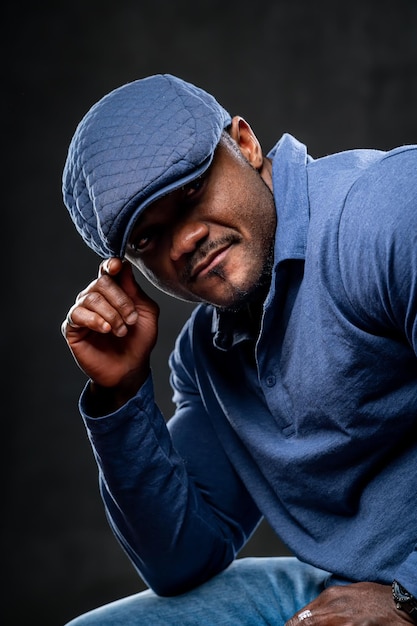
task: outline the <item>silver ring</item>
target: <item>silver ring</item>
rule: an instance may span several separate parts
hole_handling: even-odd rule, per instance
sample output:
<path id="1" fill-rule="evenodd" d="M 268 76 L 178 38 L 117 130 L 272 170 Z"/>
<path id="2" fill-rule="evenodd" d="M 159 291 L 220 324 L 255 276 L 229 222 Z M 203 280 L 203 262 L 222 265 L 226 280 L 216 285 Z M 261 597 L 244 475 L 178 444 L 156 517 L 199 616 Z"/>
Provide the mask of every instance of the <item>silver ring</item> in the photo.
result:
<path id="1" fill-rule="evenodd" d="M 67 314 L 65 321 L 67 325 L 72 327 L 73 328 L 77 328 L 78 326 L 77 324 L 73 322 L 71 315 L 71 309 L 70 309 Z"/>
<path id="2" fill-rule="evenodd" d="M 312 617 L 312 612 L 308 609 L 305 610 L 298 614 L 298 619 L 300 622 L 308 618 Z"/>

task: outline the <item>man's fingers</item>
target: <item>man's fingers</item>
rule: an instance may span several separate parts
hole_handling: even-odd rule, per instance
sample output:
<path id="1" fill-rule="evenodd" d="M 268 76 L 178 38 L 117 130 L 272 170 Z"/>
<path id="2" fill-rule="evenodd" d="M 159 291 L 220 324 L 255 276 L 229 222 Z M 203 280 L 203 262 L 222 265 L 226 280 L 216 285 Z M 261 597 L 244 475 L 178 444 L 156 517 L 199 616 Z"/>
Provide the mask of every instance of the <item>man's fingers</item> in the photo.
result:
<path id="1" fill-rule="evenodd" d="M 72 307 L 68 312 L 65 320 L 66 324 L 74 328 L 78 328 L 79 326 L 73 321 L 71 312 L 74 307 Z"/>
<path id="2" fill-rule="evenodd" d="M 78 294 L 75 301 L 62 325 L 62 331 L 65 337 L 70 330 L 79 331 L 85 329 L 102 333 L 112 332 L 116 337 L 122 337 L 127 334 L 129 326 L 135 325 L 138 321 L 139 310 L 146 312 L 152 311 L 157 316 L 157 306 L 137 285 L 130 265 L 117 258 L 111 258 L 101 263 L 99 271 L 99 277 L 94 280 L 83 290 Z"/>
<path id="3" fill-rule="evenodd" d="M 99 332 L 112 332 L 117 336 L 124 336 L 128 329 L 127 327 L 136 323 L 138 315 L 131 301 L 124 295 L 113 302 L 108 293 L 104 295 L 97 291 L 87 293 L 77 301 L 76 305 L 70 309 L 70 319 L 73 325 L 87 327 L 91 330 L 96 330 Z"/>
<path id="4" fill-rule="evenodd" d="M 99 269 L 99 277 L 105 274 L 112 276 L 117 275 L 121 270 L 123 266 L 123 262 L 120 258 L 112 257 L 105 260 L 100 264 Z"/>
<path id="5" fill-rule="evenodd" d="M 65 336 L 69 330 L 75 330 L 86 329 L 101 333 L 108 333 L 111 331 L 118 336 L 123 336 L 127 331 L 125 324 L 121 321 L 113 326 L 108 322 L 103 315 L 97 312 L 76 304 L 69 311 L 61 327 L 64 335 Z"/>
<path id="6" fill-rule="evenodd" d="M 137 312 L 133 300 L 120 285 L 115 281 L 113 277 L 107 274 L 102 274 L 101 277 L 89 284 L 86 289 L 80 292 L 76 299 L 76 305 L 101 313 L 106 320 L 113 326 L 119 324 L 121 320 L 127 325 L 131 325 L 137 322 Z M 72 315 L 73 322 L 76 321 Z"/>

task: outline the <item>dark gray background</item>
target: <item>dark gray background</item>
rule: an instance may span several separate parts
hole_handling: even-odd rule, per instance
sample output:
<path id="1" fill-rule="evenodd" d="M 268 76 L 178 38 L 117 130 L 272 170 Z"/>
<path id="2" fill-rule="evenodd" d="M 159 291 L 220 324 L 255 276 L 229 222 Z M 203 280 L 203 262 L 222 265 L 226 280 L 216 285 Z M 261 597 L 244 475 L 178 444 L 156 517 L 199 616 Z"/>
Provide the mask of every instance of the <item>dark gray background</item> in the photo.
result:
<path id="1" fill-rule="evenodd" d="M 306 143 L 312 156 L 355 147 L 387 148 L 417 141 L 417 5 L 415 0 L 360 0 L 347 3 L 333 0 L 282 0 L 259 2 L 204 0 L 117 0 L 76 0 L 34 3 L 27 10 L 17 1 L 3 10 L 3 26 L 12 41 L 3 53 L 2 127 L 4 133 L 2 223 L 2 420 L 3 504 L 2 513 L 3 624 L 57 626 L 85 610 L 142 588 L 141 582 L 110 533 L 98 495 L 96 469 L 76 405 L 84 379 L 67 350 L 58 328 L 77 292 L 96 275 L 98 259 L 80 242 L 61 202 L 60 179 L 69 139 L 82 115 L 100 97 L 120 84 L 152 73 L 172 72 L 213 92 L 232 113 L 246 116 L 267 151 L 286 130 Z M 161 341 L 154 360 L 157 391 L 165 414 L 171 411 L 165 361 L 188 308 L 163 298 Z M 286 552 L 265 526 L 244 553 L 261 554 Z"/>

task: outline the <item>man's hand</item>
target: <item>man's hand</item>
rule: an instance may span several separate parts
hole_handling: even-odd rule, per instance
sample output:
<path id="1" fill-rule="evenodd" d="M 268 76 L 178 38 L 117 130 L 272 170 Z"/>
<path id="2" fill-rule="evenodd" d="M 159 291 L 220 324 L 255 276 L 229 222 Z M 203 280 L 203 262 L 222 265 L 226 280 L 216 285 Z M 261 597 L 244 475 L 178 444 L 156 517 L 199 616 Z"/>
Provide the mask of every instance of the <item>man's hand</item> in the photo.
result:
<path id="1" fill-rule="evenodd" d="M 401 626 L 414 623 L 407 614 L 396 609 L 393 599 L 390 586 L 373 583 L 358 583 L 346 586 L 336 586 L 330 587 L 323 592 L 313 601 L 296 614 L 292 619 L 287 622 L 286 626 Z"/>
<path id="2" fill-rule="evenodd" d="M 130 264 L 114 257 L 100 264 L 99 277 L 80 293 L 62 325 L 62 332 L 76 361 L 89 378 L 100 388 L 112 389 L 120 398 L 119 405 L 125 400 L 134 395 L 149 374 L 150 356 L 157 338 L 159 308 L 156 303 L 147 296 L 136 283 Z"/>

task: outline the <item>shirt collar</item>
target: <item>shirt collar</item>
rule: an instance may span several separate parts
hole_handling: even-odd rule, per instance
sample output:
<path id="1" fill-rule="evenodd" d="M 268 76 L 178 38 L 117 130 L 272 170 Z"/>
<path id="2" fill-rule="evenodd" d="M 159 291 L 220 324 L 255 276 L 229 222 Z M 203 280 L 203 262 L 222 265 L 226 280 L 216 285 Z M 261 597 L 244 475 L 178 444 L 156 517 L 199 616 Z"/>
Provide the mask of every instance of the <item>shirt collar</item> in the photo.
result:
<path id="1" fill-rule="evenodd" d="M 256 337 L 252 329 L 249 312 L 245 309 L 239 312 L 220 311 L 216 309 L 213 310 L 212 324 L 213 342 L 214 346 L 220 350 L 227 351 L 236 345 L 244 341 L 248 341 Z"/>
<path id="2" fill-rule="evenodd" d="M 289 134 L 284 134 L 267 156 L 272 159 L 273 190 L 278 222 L 275 243 L 275 261 L 276 267 L 282 260 L 295 259 L 304 259 L 307 241 L 307 236 L 309 221 L 309 209 L 307 171 L 307 164 L 314 160 L 307 154 L 306 146 Z"/>

